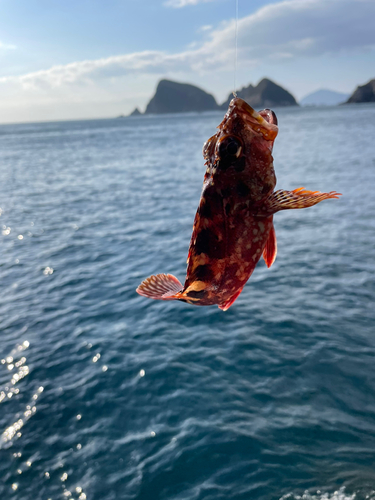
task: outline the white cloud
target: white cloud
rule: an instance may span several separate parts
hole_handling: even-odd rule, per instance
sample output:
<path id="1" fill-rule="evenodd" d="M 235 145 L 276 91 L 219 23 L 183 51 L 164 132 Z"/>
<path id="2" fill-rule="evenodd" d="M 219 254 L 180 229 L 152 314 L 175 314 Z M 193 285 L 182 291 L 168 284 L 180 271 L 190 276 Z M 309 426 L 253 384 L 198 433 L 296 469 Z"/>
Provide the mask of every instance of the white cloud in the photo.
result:
<path id="1" fill-rule="evenodd" d="M 255 58 L 259 60 L 270 57 L 274 60 L 279 55 L 283 57 L 316 56 L 328 53 L 335 53 L 347 50 L 360 49 L 368 47 L 375 47 L 375 31 L 372 26 L 375 18 L 375 2 L 371 0 L 287 0 L 282 2 L 268 5 L 260 9 L 256 13 L 238 20 L 238 41 L 240 57 L 244 60 L 248 58 Z M 234 20 L 226 25 L 227 26 L 212 33 L 212 48 L 225 50 L 233 44 Z"/>
<path id="2" fill-rule="evenodd" d="M 183 70 L 189 68 L 193 70 L 198 68 L 200 64 L 199 61 L 195 61 L 197 51 L 188 51 L 175 54 L 169 54 L 159 51 L 145 51 L 140 52 L 94 60 L 90 60 L 75 62 L 65 65 L 60 65 L 54 66 L 46 70 L 42 70 L 15 77 L 0 77 L 0 84 L 10 83 L 20 85 L 23 89 L 52 88 L 56 88 L 73 84 L 86 85 L 91 85 L 95 82 L 107 79 L 122 77 L 132 74 L 140 74 L 145 73 L 162 74 L 170 70 L 177 71 Z"/>
<path id="3" fill-rule="evenodd" d="M 201 32 L 205 32 L 209 31 L 213 29 L 213 26 L 211 25 L 204 25 L 199 28 L 200 33 Z"/>
<path id="4" fill-rule="evenodd" d="M 182 8 L 191 5 L 196 5 L 199 3 L 204 3 L 213 1 L 215 0 L 167 0 L 164 4 L 165 6 L 175 8 Z"/>
<path id="5" fill-rule="evenodd" d="M 7 44 L 0 41 L 0 50 L 12 50 L 16 49 L 16 46 L 12 44 Z"/>

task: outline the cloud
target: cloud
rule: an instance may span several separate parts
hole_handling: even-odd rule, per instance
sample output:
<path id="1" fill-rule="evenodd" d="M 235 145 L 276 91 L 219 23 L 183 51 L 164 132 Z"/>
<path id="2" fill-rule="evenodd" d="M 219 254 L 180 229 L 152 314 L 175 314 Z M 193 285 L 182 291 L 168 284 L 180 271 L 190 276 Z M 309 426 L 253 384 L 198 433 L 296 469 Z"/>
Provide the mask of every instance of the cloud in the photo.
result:
<path id="1" fill-rule="evenodd" d="M 260 9 L 255 13 L 238 21 L 238 37 L 239 55 L 244 61 L 248 58 L 255 58 L 259 60 L 263 58 L 270 58 L 274 60 L 287 57 L 291 58 L 303 56 L 318 56 L 323 54 L 375 47 L 375 31 L 373 27 L 373 20 L 375 16 L 375 2 L 371 0 L 288 0 L 268 5 Z M 233 44 L 234 20 L 223 28 L 212 32 L 211 48 L 217 50 L 224 50 Z"/>
<path id="2" fill-rule="evenodd" d="M 12 50 L 16 49 L 16 46 L 12 44 L 7 44 L 0 41 L 0 50 Z"/>
<path id="3" fill-rule="evenodd" d="M 204 25 L 199 28 L 199 32 L 205 32 L 209 31 L 213 29 L 213 26 L 211 25 Z"/>
<path id="4" fill-rule="evenodd" d="M 159 51 L 146 51 L 94 60 L 90 60 L 75 62 L 64 65 L 57 65 L 45 70 L 42 70 L 15 77 L 0 77 L 0 84 L 12 83 L 17 84 L 26 89 L 49 87 L 54 88 L 74 84 L 90 84 L 97 80 L 120 77 L 132 74 L 152 73 L 161 74 L 170 70 L 179 71 L 187 67 L 194 68 L 195 51 L 189 51 L 176 54 L 169 54 Z"/>
<path id="5" fill-rule="evenodd" d="M 175 8 L 181 8 L 192 5 L 196 5 L 199 3 L 204 3 L 213 1 L 215 0 L 167 0 L 164 4 L 165 6 Z"/>

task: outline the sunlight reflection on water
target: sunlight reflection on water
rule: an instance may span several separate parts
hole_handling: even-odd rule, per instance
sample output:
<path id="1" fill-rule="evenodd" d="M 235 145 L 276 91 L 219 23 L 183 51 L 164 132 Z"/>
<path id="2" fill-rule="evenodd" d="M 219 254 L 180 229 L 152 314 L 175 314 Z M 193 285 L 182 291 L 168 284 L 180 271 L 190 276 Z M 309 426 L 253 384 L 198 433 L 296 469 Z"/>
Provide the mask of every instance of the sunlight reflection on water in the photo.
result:
<path id="1" fill-rule="evenodd" d="M 30 343 L 26 340 L 21 344 L 16 346 L 7 357 L 1 360 L 1 364 L 5 366 L 9 372 L 12 372 L 10 381 L 5 383 L 0 390 L 0 403 L 4 403 L 6 399 L 10 400 L 15 395 L 20 394 L 20 388 L 15 386 L 29 374 L 29 367 L 25 364 L 27 360 L 26 356 L 19 357 L 23 351 L 29 348 Z M 25 424 L 37 411 L 36 402 L 44 388 L 40 386 L 32 396 L 29 402 L 26 406 L 23 412 L 17 412 L 14 417 L 15 421 L 4 430 L 0 437 L 0 448 L 8 448 L 12 446 L 15 440 L 20 438 L 22 434 L 21 430 Z M 14 369 L 19 371 L 13 372 Z"/>

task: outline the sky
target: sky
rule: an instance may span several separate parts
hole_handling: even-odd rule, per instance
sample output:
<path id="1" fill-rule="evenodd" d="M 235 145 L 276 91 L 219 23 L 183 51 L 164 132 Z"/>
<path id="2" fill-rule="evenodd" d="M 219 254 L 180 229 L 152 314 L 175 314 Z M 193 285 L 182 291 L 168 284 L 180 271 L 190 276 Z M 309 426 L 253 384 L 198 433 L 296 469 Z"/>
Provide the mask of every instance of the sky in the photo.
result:
<path id="1" fill-rule="evenodd" d="M 154 92 L 158 81 L 163 78 L 194 84 L 213 94 L 220 104 L 234 88 L 236 0 L 0 0 L 0 123 L 113 117 L 129 113 L 137 106 L 143 111 Z M 236 80 L 238 88 L 259 82 L 265 76 L 289 90 L 298 100 L 316 90 L 324 88 L 348 93 L 375 77 L 375 0 L 238 0 L 238 47 Z"/>

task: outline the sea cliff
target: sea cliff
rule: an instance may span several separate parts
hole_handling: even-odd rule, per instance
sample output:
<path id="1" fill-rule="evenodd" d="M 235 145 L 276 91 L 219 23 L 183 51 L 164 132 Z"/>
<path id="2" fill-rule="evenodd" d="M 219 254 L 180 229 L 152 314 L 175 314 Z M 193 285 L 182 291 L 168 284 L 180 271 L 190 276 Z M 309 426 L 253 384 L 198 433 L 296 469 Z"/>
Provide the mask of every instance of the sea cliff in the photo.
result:
<path id="1" fill-rule="evenodd" d="M 226 101 L 220 105 L 218 105 L 213 95 L 206 92 L 200 88 L 191 84 L 175 82 L 170 80 L 162 79 L 158 84 L 155 93 L 147 105 L 146 109 L 144 114 L 157 114 L 191 112 L 198 112 L 218 110 L 227 108 L 230 101 L 234 96 L 231 92 Z M 237 92 L 238 97 L 242 98 L 255 108 L 275 107 L 284 106 L 294 106 L 298 105 L 293 95 L 279 85 L 264 77 L 256 86 L 250 85 L 241 89 Z M 137 107 L 130 116 L 141 114 Z"/>
<path id="2" fill-rule="evenodd" d="M 214 97 L 200 88 L 190 84 L 176 82 L 168 80 L 161 80 L 158 84 L 155 94 L 151 99 L 146 108 L 145 114 L 153 114 L 174 113 L 194 111 L 206 111 L 219 109 Z"/>
<path id="3" fill-rule="evenodd" d="M 285 89 L 279 85 L 264 77 L 256 86 L 250 84 L 248 87 L 244 87 L 237 92 L 237 96 L 243 99 L 254 108 L 267 108 L 283 106 L 297 106 L 298 104 L 294 96 Z M 221 109 L 225 109 L 228 107 L 230 100 L 234 97 L 230 93 L 227 99 L 221 106 Z"/>
<path id="4" fill-rule="evenodd" d="M 362 86 L 358 86 L 351 96 L 349 98 L 346 103 L 358 103 L 375 102 L 375 79 L 369 80 L 369 82 Z"/>

